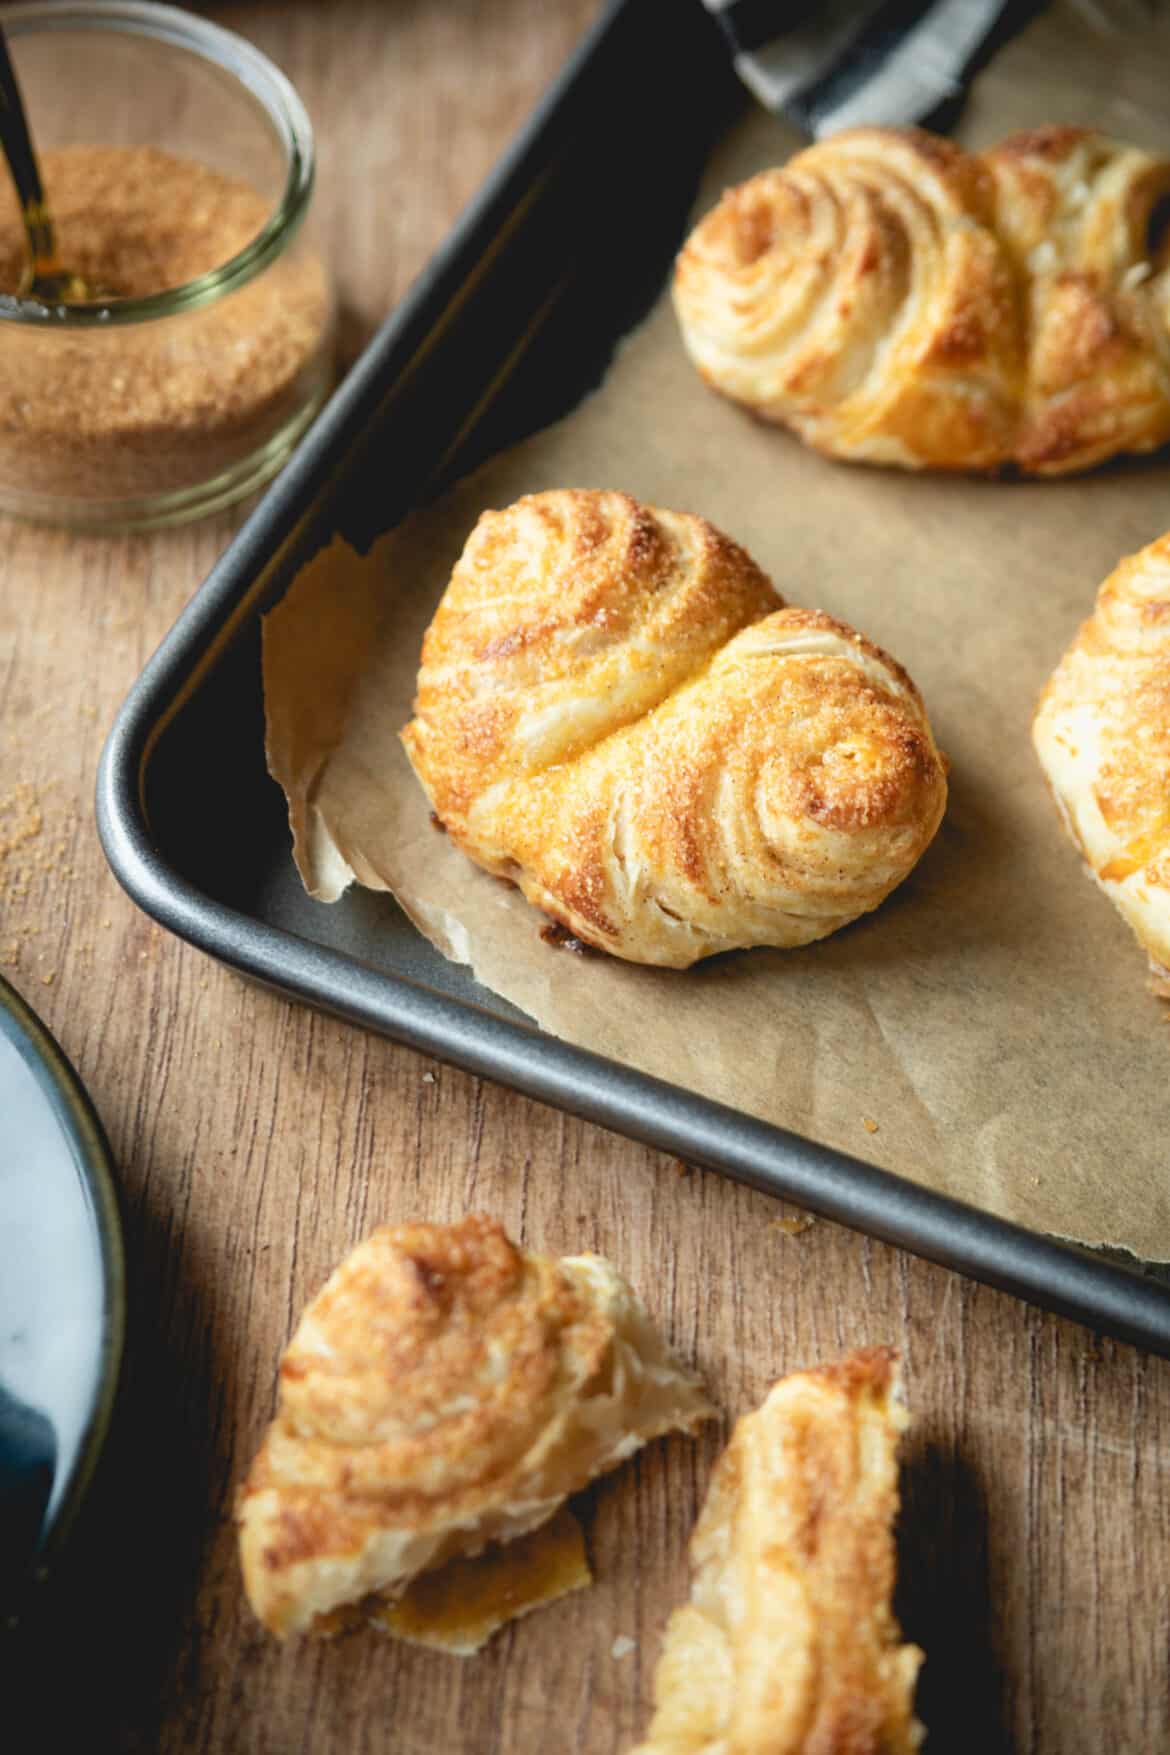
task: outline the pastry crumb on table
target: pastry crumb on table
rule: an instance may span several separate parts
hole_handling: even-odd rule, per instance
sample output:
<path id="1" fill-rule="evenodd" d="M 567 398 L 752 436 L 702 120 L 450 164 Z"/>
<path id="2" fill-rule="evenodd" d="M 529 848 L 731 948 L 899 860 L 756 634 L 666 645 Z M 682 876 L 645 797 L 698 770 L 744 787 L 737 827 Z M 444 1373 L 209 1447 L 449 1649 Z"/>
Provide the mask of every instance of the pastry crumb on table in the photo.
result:
<path id="1" fill-rule="evenodd" d="M 785 1212 L 781 1217 L 769 1221 L 769 1229 L 778 1232 L 787 1237 L 798 1237 L 807 1232 L 817 1221 L 814 1215 L 799 1209 L 795 1209 Z"/>

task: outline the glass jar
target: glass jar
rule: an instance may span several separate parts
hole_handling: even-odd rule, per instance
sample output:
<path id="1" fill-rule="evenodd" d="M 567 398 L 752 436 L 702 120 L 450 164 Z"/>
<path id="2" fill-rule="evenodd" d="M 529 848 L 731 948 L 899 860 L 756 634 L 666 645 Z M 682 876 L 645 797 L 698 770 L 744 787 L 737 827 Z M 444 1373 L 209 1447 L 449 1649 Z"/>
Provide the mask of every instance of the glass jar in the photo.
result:
<path id="1" fill-rule="evenodd" d="M 0 293 L 0 512 L 92 529 L 173 523 L 220 509 L 254 490 L 278 470 L 322 403 L 333 374 L 333 303 L 326 267 L 304 227 L 313 188 L 315 148 L 307 113 L 287 79 L 258 51 L 233 33 L 173 7 L 136 0 L 39 0 L 5 7 L 4 26 L 37 147 L 61 260 L 101 293 L 92 303 L 52 307 Z M 11 288 L 24 257 L 15 192 L 0 187 L 0 273 Z"/>

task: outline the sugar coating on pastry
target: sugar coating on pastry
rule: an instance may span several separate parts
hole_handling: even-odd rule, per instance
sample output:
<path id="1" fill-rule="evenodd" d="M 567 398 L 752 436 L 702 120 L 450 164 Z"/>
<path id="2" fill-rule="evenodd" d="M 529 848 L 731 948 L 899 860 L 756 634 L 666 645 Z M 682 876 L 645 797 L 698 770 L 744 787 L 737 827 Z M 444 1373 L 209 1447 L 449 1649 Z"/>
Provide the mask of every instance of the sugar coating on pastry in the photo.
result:
<path id="1" fill-rule="evenodd" d="M 713 1413 L 696 1376 L 674 1361 L 630 1287 L 611 1264 L 595 1254 L 559 1259 L 520 1249 L 494 1220 L 473 1216 L 457 1224 L 383 1227 L 354 1249 L 307 1308 L 280 1363 L 278 1411 L 246 1478 L 236 1507 L 245 1591 L 259 1619 L 277 1635 L 333 1630 L 344 1613 L 373 1599 L 394 1598 L 420 1573 L 535 1529 L 552 1517 L 568 1496 L 663 1432 L 691 1429 Z"/>
<path id="2" fill-rule="evenodd" d="M 987 470 L 1011 464 L 1034 474 L 1058 474 L 1085 468 L 1117 453 L 1147 451 L 1170 440 L 1170 230 L 1161 220 L 1170 186 L 1170 162 L 1086 129 L 1047 126 L 1014 135 L 986 153 L 973 154 L 921 129 L 849 129 L 730 190 L 694 229 L 677 261 L 672 294 L 686 348 L 704 378 L 716 389 L 835 457 L 915 468 Z"/>
<path id="3" fill-rule="evenodd" d="M 1170 999 L 1170 533 L 1123 560 L 1099 589 L 1094 613 L 1085 621 L 1044 690 L 1033 724 L 1033 742 L 1065 825 L 1094 879 L 1123 915 L 1149 956 L 1153 991 Z"/>
<path id="4" fill-rule="evenodd" d="M 534 495 L 479 518 L 425 638 L 413 719 L 402 734 L 407 753 L 440 821 L 456 844 L 582 940 L 630 961 L 680 967 L 719 951 L 755 945 L 798 946 L 822 937 L 875 907 L 908 874 L 934 835 L 946 805 L 945 769 L 918 692 L 901 666 L 854 630 L 822 613 L 786 606 L 745 550 L 700 518 L 644 506 L 624 494 L 565 490 Z"/>
<path id="5" fill-rule="evenodd" d="M 759 1409 L 739 1421 L 714 1473 L 691 1543 L 693 1579 L 690 1601 L 671 1616 L 655 1678 L 656 1710 L 646 1739 L 633 1755 L 884 1755 L 908 1755 L 919 1747 L 923 1733 L 912 1712 L 921 1651 L 903 1643 L 890 1605 L 895 1579 L 893 1525 L 898 1509 L 896 1448 L 909 1419 L 900 1399 L 896 1353 L 879 1347 L 779 1381 Z"/>

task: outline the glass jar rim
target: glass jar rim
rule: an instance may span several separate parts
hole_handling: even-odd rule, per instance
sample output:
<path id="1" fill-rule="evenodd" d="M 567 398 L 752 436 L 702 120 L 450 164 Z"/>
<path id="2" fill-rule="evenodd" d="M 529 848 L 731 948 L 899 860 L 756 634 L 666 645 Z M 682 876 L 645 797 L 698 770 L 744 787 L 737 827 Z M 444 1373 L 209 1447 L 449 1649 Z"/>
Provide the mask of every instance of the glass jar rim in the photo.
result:
<path id="1" fill-rule="evenodd" d="M 154 294 L 99 303 L 50 306 L 0 293 L 0 322 L 24 324 L 35 330 L 105 328 L 155 320 L 200 308 L 242 287 L 269 266 L 283 251 L 302 222 L 311 196 L 315 173 L 314 138 L 307 111 L 290 81 L 260 50 L 233 31 L 158 0 L 18 0 L 5 8 L 4 29 L 10 40 L 33 32 L 94 29 L 116 31 L 166 44 L 193 53 L 227 73 L 255 99 L 275 129 L 286 156 L 287 172 L 284 188 L 262 229 L 229 260 L 192 280 Z"/>

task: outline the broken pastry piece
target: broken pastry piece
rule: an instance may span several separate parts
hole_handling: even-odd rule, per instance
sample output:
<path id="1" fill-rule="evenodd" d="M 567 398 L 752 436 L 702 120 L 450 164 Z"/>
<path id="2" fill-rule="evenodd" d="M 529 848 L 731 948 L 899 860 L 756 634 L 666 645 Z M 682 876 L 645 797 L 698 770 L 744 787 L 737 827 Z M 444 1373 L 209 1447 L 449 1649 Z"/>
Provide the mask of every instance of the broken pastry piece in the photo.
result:
<path id="1" fill-rule="evenodd" d="M 739 1421 L 718 1464 L 690 1545 L 694 1576 L 690 1602 L 671 1616 L 655 1681 L 656 1711 L 646 1740 L 633 1755 L 909 1755 L 924 1734 L 913 1714 L 913 1694 L 922 1652 L 902 1643 L 891 1607 L 895 1573 L 893 1526 L 898 1506 L 896 1447 L 909 1419 L 899 1397 L 897 1356 L 889 1349 L 872 1349 L 779 1381 L 760 1408 Z"/>
<path id="2" fill-rule="evenodd" d="M 363 1617 L 378 1619 L 420 1575 L 532 1532 L 552 1519 L 568 1496 L 660 1434 L 693 1427 L 714 1413 L 697 1378 L 672 1358 L 631 1289 L 613 1266 L 596 1254 L 558 1259 L 519 1249 L 492 1219 L 472 1216 L 457 1224 L 384 1227 L 348 1255 L 306 1310 L 280 1365 L 279 1409 L 242 1488 L 237 1509 L 244 1583 L 252 1608 L 275 1634 L 328 1633 Z M 563 1524 L 542 1544 L 528 1544 L 480 1569 L 473 1629 L 451 1629 L 450 1599 L 441 1586 L 405 1602 L 381 1624 L 408 1637 L 420 1638 L 469 1651 L 504 1620 L 585 1581 Z"/>
<path id="3" fill-rule="evenodd" d="M 424 639 L 414 718 L 402 733 L 404 747 L 440 823 L 464 854 L 510 882 L 573 937 L 629 962 L 683 968 L 714 953 L 753 946 L 796 947 L 822 938 L 875 907 L 909 874 L 935 834 L 946 806 L 946 771 L 918 691 L 901 666 L 852 628 L 820 612 L 785 605 L 745 550 L 701 518 L 645 506 L 623 493 L 570 490 L 534 494 L 479 518 Z"/>
<path id="4" fill-rule="evenodd" d="M 1033 724 L 1033 742 L 1066 828 L 1096 882 L 1122 914 L 1149 956 L 1152 991 L 1170 999 L 1170 533 L 1123 560 L 1099 589 L 1096 606 L 1059 663 L 1042 696 Z"/>

